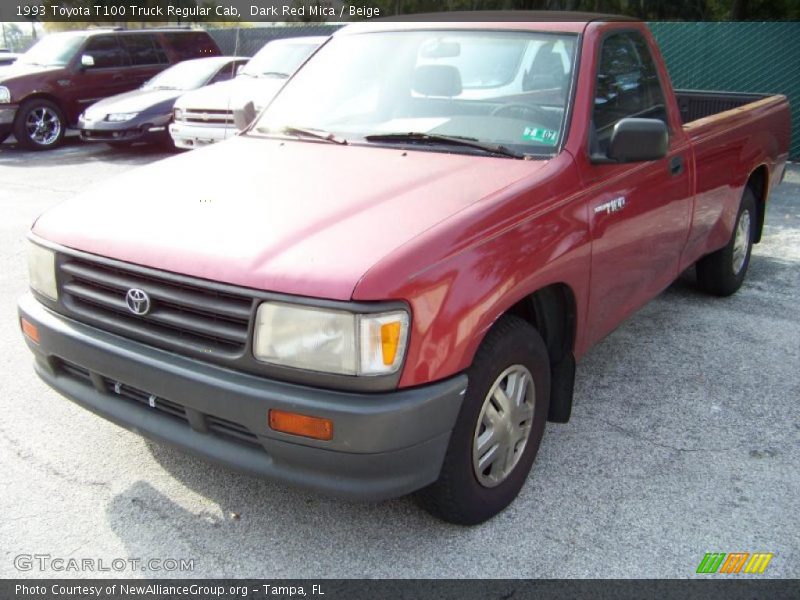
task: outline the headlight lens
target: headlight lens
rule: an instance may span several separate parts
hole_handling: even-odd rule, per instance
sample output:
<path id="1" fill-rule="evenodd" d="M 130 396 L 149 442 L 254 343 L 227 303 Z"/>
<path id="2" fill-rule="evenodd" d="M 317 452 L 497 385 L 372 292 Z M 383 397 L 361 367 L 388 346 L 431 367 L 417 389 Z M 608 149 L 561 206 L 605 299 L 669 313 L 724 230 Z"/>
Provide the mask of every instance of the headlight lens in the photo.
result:
<path id="1" fill-rule="evenodd" d="M 177 120 L 181 120 L 182 118 L 183 113 L 182 109 L 178 108 L 175 108 L 173 112 L 174 119 Z"/>
<path id="2" fill-rule="evenodd" d="M 11 95 L 10 90 L 6 87 L 0 85 L 0 103 L 6 104 L 11 102 Z"/>
<path id="3" fill-rule="evenodd" d="M 128 121 L 136 117 L 138 114 L 136 111 L 131 113 L 116 113 L 108 114 L 106 118 L 109 122 L 121 122 Z"/>
<path id="4" fill-rule="evenodd" d="M 338 374 L 370 376 L 395 373 L 400 367 L 404 357 L 410 319 L 404 310 L 373 314 L 357 314 L 346 311 L 325 309 L 280 303 L 269 302 L 261 305 L 257 312 L 254 345 L 254 355 L 258 360 L 277 365 Z"/>
<path id="5" fill-rule="evenodd" d="M 28 249 L 27 254 L 30 285 L 34 290 L 53 300 L 57 300 L 58 296 L 56 283 L 55 262 L 55 253 L 50 250 L 32 242 L 28 242 Z"/>

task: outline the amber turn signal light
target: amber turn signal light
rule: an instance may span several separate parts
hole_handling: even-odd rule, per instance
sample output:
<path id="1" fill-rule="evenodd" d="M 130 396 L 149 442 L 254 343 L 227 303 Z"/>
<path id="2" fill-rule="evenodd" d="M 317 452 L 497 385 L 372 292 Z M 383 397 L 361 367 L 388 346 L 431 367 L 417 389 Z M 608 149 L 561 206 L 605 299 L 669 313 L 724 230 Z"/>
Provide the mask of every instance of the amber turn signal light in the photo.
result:
<path id="1" fill-rule="evenodd" d="M 293 435 L 297 435 L 325 441 L 333 439 L 333 423 L 328 419 L 310 416 L 278 410 L 270 409 L 268 413 L 268 417 L 269 425 L 273 430 Z"/>
<path id="2" fill-rule="evenodd" d="M 38 344 L 39 342 L 39 335 L 38 328 L 33 324 L 21 317 L 21 327 L 24 334 L 35 343 Z"/>

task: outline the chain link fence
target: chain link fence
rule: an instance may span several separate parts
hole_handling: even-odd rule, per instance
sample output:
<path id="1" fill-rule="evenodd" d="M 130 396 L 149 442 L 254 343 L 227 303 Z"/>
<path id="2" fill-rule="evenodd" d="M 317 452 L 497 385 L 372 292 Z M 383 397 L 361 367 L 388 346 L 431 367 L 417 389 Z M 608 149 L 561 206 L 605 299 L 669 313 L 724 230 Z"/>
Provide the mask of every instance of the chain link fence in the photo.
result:
<path id="1" fill-rule="evenodd" d="M 697 23 L 659 22 L 648 24 L 661 49 L 675 88 L 745 92 L 779 93 L 787 96 L 791 104 L 792 122 L 792 137 L 790 157 L 800 161 L 800 22 L 701 22 Z"/>

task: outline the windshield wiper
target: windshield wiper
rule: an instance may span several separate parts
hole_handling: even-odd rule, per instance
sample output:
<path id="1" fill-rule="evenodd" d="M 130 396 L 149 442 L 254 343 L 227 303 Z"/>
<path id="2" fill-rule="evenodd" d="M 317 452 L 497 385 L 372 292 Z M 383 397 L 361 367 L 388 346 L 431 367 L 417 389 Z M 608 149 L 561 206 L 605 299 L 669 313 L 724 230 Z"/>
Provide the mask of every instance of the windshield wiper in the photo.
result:
<path id="1" fill-rule="evenodd" d="M 289 77 L 289 73 L 274 71 L 270 71 L 266 72 L 260 73 L 259 72 L 258 77 L 276 77 L 286 79 Z"/>
<path id="2" fill-rule="evenodd" d="M 346 139 L 337 137 L 333 133 L 322 130 L 307 128 L 287 126 L 277 130 L 277 133 L 298 137 L 303 137 L 316 139 L 342 145 L 346 145 L 349 143 Z"/>
<path id="3" fill-rule="evenodd" d="M 502 145 L 481 142 L 475 138 L 424 133 L 420 132 L 372 134 L 364 137 L 367 142 L 388 143 L 419 143 L 435 145 L 447 145 L 467 147 L 477 149 L 484 152 L 508 157 L 521 159 L 527 157 L 523 154 L 516 152 Z"/>

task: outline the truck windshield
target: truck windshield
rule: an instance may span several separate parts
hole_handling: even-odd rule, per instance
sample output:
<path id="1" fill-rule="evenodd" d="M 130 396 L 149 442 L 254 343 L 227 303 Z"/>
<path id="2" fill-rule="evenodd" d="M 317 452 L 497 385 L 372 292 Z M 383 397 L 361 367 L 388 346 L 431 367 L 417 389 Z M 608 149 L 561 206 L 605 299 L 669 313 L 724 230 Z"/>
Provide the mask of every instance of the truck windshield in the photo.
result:
<path id="1" fill-rule="evenodd" d="M 423 149 L 474 152 L 478 144 L 500 146 L 513 154 L 553 155 L 561 140 L 571 86 L 576 35 L 535 32 L 459 31 L 433 30 L 352 34 L 333 38 L 291 79 L 258 120 L 253 130 L 255 134 L 278 135 L 293 128 L 317 131 L 339 139 L 384 145 L 408 144 Z M 447 144 L 447 138 L 473 141 L 473 144 Z"/>
<path id="2" fill-rule="evenodd" d="M 252 57 L 242 69 L 241 75 L 253 77 L 275 77 L 288 78 L 320 44 L 314 43 L 288 43 L 274 42 L 268 44 Z"/>
<path id="3" fill-rule="evenodd" d="M 42 66 L 67 66 L 85 40 L 85 36 L 66 33 L 64 34 L 56 34 L 50 35 L 42 39 L 19 58 L 18 63 Z"/>

